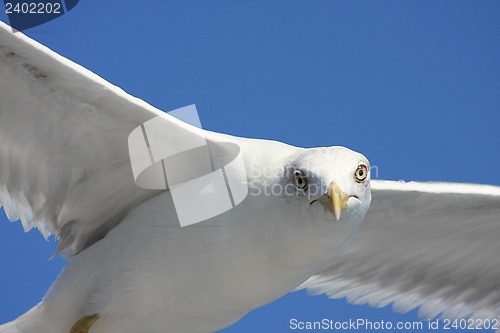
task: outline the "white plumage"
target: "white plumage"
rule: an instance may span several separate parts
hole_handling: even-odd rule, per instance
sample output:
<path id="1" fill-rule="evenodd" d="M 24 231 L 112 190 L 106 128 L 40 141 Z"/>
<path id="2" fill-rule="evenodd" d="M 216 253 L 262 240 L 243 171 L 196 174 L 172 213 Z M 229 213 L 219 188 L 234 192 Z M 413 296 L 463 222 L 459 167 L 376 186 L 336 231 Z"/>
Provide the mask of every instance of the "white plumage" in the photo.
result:
<path id="1" fill-rule="evenodd" d="M 371 181 L 372 205 L 358 234 L 346 245 L 365 217 L 371 200 L 369 179 L 357 183 L 353 175 L 360 163 L 370 165 L 362 155 L 341 147 L 302 149 L 271 141 L 244 139 L 204 131 L 208 142 L 235 142 L 242 150 L 251 191 L 244 202 L 228 212 L 196 225 L 180 228 L 169 191 L 150 191 L 139 188 L 134 182 L 128 154 L 127 139 L 132 130 L 161 112 L 19 33 L 13 34 L 5 24 L 0 25 L 0 200 L 10 220 L 21 220 L 26 230 L 36 226 L 46 238 L 51 232 L 58 237 L 60 252 L 72 260 L 40 304 L 18 320 L 0 327 L 0 332 L 69 332 L 73 324 L 83 316 L 100 314 L 90 332 L 211 332 L 231 324 L 253 309 L 274 300 L 299 286 L 334 297 L 346 297 L 352 302 L 381 306 L 393 302 L 401 312 L 420 306 L 422 315 L 429 316 L 499 318 L 499 265 L 497 236 L 500 231 L 500 188 L 480 185 Z M 307 174 L 309 183 L 325 194 L 333 183 L 350 196 L 339 222 L 325 209 L 324 196 L 300 194 L 265 195 L 273 185 L 285 187 L 296 169 Z M 190 134 L 200 131 L 170 116 L 167 120 Z"/>

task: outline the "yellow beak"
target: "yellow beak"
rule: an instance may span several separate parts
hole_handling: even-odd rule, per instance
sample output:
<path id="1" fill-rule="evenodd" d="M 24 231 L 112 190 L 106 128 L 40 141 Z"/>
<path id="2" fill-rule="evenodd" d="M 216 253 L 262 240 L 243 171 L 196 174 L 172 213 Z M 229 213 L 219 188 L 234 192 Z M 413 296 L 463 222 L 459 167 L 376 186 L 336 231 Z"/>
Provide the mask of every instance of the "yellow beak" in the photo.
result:
<path id="1" fill-rule="evenodd" d="M 346 209 L 348 200 L 350 196 L 341 190 L 339 186 L 333 181 L 329 186 L 327 193 L 327 198 L 326 203 L 328 207 L 331 211 L 335 217 L 338 222 L 341 216 L 341 212 Z"/>

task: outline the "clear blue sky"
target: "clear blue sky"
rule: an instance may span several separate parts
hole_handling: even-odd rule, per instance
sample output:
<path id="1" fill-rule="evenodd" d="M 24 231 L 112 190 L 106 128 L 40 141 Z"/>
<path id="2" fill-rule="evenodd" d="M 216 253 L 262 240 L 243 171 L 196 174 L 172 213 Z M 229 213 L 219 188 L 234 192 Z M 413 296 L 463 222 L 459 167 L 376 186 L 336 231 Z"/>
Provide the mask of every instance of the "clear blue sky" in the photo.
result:
<path id="1" fill-rule="evenodd" d="M 304 147 L 342 145 L 364 153 L 378 169 L 380 179 L 431 180 L 500 184 L 500 1 L 424 0 L 418 1 L 250 0 L 170 1 L 81 0 L 79 5 L 59 19 L 26 31 L 28 35 L 160 109 L 167 110 L 196 103 L 204 128 L 241 136 L 273 139 Z M 25 236 L 20 224 L 9 224 L 2 212 L 0 221 L 0 323 L 12 320 L 38 302 L 64 265 L 64 261 L 58 257 L 49 261 L 55 250 L 55 241 L 47 243 L 35 230 Z M 294 293 L 254 312 L 224 332 L 290 332 L 288 323 L 291 318 L 303 320 L 364 318 L 397 322 L 417 320 L 416 311 L 403 315 L 394 313 L 390 307 L 376 310 L 366 307 L 349 305 L 346 301 L 307 296 L 303 293 Z M 5 14 L 0 14 L 0 19 L 5 22 Z"/>

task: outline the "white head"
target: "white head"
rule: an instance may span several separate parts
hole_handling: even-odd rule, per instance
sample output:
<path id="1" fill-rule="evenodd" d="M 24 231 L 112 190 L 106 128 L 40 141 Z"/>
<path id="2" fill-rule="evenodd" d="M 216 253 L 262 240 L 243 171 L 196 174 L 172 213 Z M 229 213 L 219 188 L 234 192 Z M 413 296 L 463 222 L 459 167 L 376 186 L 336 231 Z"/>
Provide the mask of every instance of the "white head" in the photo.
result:
<path id="1" fill-rule="evenodd" d="M 353 235 L 363 221 L 371 202 L 370 179 L 370 164 L 363 155 L 343 147 L 301 149 L 276 157 L 278 151 L 263 159 L 268 162 L 255 163 L 260 167 L 264 164 L 275 171 L 267 174 L 263 173 L 258 177 L 250 180 L 250 197 L 258 193 L 259 211 L 254 212 L 255 218 L 262 220 L 262 228 L 269 228 L 274 238 L 283 240 L 275 242 L 289 246 L 281 252 L 289 252 L 293 263 L 299 265 L 306 262 L 316 265 L 324 261 L 330 261 L 342 248 Z M 273 212 L 273 217 L 267 219 L 266 212 Z M 298 257 L 303 255 L 304 260 L 298 261 Z"/>
<path id="2" fill-rule="evenodd" d="M 366 214 L 371 202 L 370 179 L 370 165 L 366 157 L 345 147 L 335 146 L 337 147 L 317 148 L 305 149 L 295 155 L 285 166 L 285 171 L 281 181 L 291 183 L 294 187 L 295 204 L 301 205 L 311 214 L 322 216 L 323 222 L 332 223 L 336 221 L 343 222 L 354 219 L 361 222 Z"/>

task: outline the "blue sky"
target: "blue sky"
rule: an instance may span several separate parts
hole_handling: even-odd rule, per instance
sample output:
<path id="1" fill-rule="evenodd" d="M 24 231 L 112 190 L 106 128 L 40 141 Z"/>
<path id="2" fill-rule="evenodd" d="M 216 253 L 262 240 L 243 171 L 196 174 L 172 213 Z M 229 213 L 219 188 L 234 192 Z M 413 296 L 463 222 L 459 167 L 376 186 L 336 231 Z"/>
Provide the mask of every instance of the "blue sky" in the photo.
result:
<path id="1" fill-rule="evenodd" d="M 196 103 L 204 128 L 240 136 L 273 139 L 304 147 L 342 145 L 364 153 L 377 168 L 379 179 L 432 180 L 481 183 L 500 185 L 499 157 L 500 129 L 500 1 L 425 0 L 361 1 L 190 0 L 168 1 L 82 0 L 71 12 L 49 23 L 26 31 L 28 35 L 122 88 L 161 109 L 168 110 Z M 64 265 L 62 258 L 49 259 L 55 251 L 55 241 L 47 243 L 37 231 L 24 235 L 21 225 L 8 223 L 2 212 L 0 219 L 0 323 L 13 319 L 38 302 Z M 416 310 L 404 315 L 394 313 L 390 307 L 376 310 L 322 297 L 309 297 L 302 293 L 294 293 L 253 312 L 238 323 L 223 332 L 289 332 L 289 319 L 312 320 L 328 318 L 340 321 L 361 318 L 396 322 L 417 320 Z M 0 13 L 0 19 L 5 22 L 5 14 Z"/>

